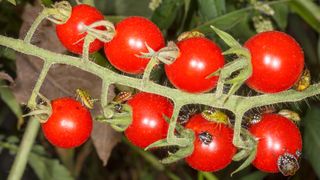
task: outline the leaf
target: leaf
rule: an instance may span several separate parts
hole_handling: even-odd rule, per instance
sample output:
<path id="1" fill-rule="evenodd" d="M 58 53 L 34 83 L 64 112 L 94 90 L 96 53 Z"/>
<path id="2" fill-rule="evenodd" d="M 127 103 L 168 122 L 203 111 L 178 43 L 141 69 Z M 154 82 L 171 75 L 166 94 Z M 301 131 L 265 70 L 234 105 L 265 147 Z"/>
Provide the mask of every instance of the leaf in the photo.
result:
<path id="1" fill-rule="evenodd" d="M 92 132 L 91 137 L 93 141 L 93 143 L 95 147 L 99 157 L 102 161 L 104 166 L 107 165 L 108 160 L 110 156 L 111 152 L 113 148 L 121 139 L 121 134 L 114 131 L 109 125 L 94 121 L 93 131 Z"/>
<path id="2" fill-rule="evenodd" d="M 162 2 L 159 7 L 155 10 L 151 18 L 151 19 L 161 30 L 168 29 L 172 24 L 176 18 L 177 16 L 178 10 L 182 7 L 183 3 L 182 0 L 162 0 Z"/>
<path id="3" fill-rule="evenodd" d="M 17 127 L 19 130 L 24 121 L 22 115 L 22 111 L 20 105 L 16 99 L 12 91 L 9 87 L 5 86 L 4 82 L 0 80 L 0 96 L 1 98 L 11 110 L 15 115 L 18 119 Z"/>
<path id="4" fill-rule="evenodd" d="M 320 158 L 319 154 L 320 150 L 320 130 L 319 132 L 320 127 L 320 123 L 319 119 L 320 115 L 320 108 L 314 106 L 309 110 L 308 110 L 306 115 L 303 119 L 303 121 L 305 125 L 304 135 L 303 136 L 304 148 L 303 148 L 305 156 L 308 159 L 316 173 L 319 178 L 320 176 Z"/>
<path id="5" fill-rule="evenodd" d="M 9 2 L 14 5 L 16 5 L 16 0 L 6 0 Z"/>
<path id="6" fill-rule="evenodd" d="M 317 4 L 310 0 L 294 0 L 290 1 L 291 8 L 298 14 L 313 28 L 319 33 L 320 33 L 320 8 Z"/>
<path id="7" fill-rule="evenodd" d="M 250 154 L 246 160 L 235 170 L 231 173 L 231 176 L 247 167 L 248 167 L 255 158 L 257 150 L 257 147 L 255 147 Z"/>
<path id="8" fill-rule="evenodd" d="M 95 7 L 95 3 L 94 0 L 82 0 L 83 5 L 84 4 L 87 4 L 91 6 Z"/>
<path id="9" fill-rule="evenodd" d="M 237 10 L 239 11 L 234 11 L 230 13 L 223 15 L 208 21 L 201 25 L 195 28 L 194 30 L 196 30 L 200 31 L 205 34 L 212 33 L 213 33 L 212 29 L 209 27 L 212 26 L 212 25 L 222 30 L 225 30 L 230 29 L 240 22 L 244 20 L 248 14 L 245 10 Z"/>
<path id="10" fill-rule="evenodd" d="M 288 18 L 289 8 L 287 4 L 279 4 L 276 6 L 271 7 L 274 9 L 275 13 L 272 17 L 274 19 L 278 26 L 281 30 L 285 30 L 286 26 L 287 28 Z"/>
<path id="11" fill-rule="evenodd" d="M 140 1 L 134 0 L 113 0 L 114 2 L 115 13 L 118 14 L 125 16 L 139 16 L 150 17 L 152 13 L 151 9 L 148 7 L 149 3 L 150 0 L 138 0 Z"/>
<path id="12" fill-rule="evenodd" d="M 226 9 L 225 4 L 225 0 L 200 0 L 198 1 L 199 9 L 199 13 L 203 20 L 203 21 L 207 21 L 225 13 Z"/>
<path id="13" fill-rule="evenodd" d="M 229 47 L 237 49 L 235 48 L 240 47 L 241 47 L 241 46 L 238 41 L 234 39 L 231 35 L 213 26 L 210 27 L 218 34 L 218 35 Z"/>
<path id="14" fill-rule="evenodd" d="M 214 173 L 206 172 L 201 172 L 201 173 L 205 178 L 207 180 L 218 180 L 218 177 L 213 174 Z"/>
<path id="15" fill-rule="evenodd" d="M 240 178 L 240 180 L 262 180 L 269 174 L 261 171 L 256 171 L 252 173 L 251 173 Z"/>

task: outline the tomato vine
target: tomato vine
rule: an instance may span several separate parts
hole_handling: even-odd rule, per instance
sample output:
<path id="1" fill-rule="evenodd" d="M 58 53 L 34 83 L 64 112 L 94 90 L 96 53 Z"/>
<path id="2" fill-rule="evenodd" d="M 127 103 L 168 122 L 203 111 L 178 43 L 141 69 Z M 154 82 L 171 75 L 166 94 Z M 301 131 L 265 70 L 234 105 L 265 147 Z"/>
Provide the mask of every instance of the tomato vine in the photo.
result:
<path id="1" fill-rule="evenodd" d="M 192 94 L 157 84 L 149 80 L 149 77 L 143 77 L 143 79 L 135 78 L 119 74 L 88 60 L 85 53 L 83 58 L 55 53 L 41 48 L 31 44 L 30 41 L 35 30 L 40 23 L 48 14 L 42 12 L 32 26 L 24 40 L 16 39 L 0 35 L 0 45 L 14 50 L 27 55 L 35 56 L 43 60 L 43 66 L 40 74 L 27 105 L 30 109 L 34 109 L 37 105 L 36 98 L 40 90 L 40 88 L 50 68 L 55 64 L 63 64 L 75 67 L 93 74 L 101 78 L 102 82 L 101 105 L 104 114 L 107 114 L 105 107 L 109 104 L 107 97 L 108 89 L 111 84 L 118 84 L 138 89 L 142 91 L 160 95 L 168 98 L 172 100 L 174 105 L 173 115 L 169 123 L 168 135 L 165 144 L 170 145 L 188 146 L 191 142 L 190 139 L 183 137 L 178 137 L 174 134 L 177 121 L 178 115 L 182 107 L 189 104 L 200 104 L 210 106 L 216 108 L 228 110 L 234 113 L 235 117 L 233 140 L 233 144 L 240 149 L 247 149 L 248 147 L 240 135 L 242 132 L 241 125 L 244 114 L 251 109 L 266 105 L 288 102 L 295 102 L 320 94 L 320 83 L 314 84 L 304 91 L 300 92 L 293 90 L 289 90 L 274 94 L 267 94 L 248 97 L 223 93 L 219 91 L 213 93 L 197 94 Z M 34 119 L 30 119 L 16 159 L 10 173 L 9 179 L 19 179 L 26 165 L 26 160 L 39 128 L 39 122 Z M 230 74 L 240 69 L 236 66 L 232 66 L 224 70 L 224 74 Z M 225 79 L 220 79 L 218 85 L 222 81 Z"/>

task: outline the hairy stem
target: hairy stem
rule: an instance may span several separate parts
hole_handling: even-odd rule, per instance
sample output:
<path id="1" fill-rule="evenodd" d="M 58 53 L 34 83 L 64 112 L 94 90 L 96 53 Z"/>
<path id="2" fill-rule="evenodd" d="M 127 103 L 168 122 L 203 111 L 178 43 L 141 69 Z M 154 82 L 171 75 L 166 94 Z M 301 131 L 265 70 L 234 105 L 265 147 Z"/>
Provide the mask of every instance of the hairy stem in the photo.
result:
<path id="1" fill-rule="evenodd" d="M 48 11 L 47 13 L 46 9 L 42 10 L 42 11 L 35 20 L 28 31 L 24 39 L 24 40 L 26 43 L 30 43 L 33 36 L 38 27 L 44 18 L 45 19 L 47 16 L 48 18 Z"/>
<path id="2" fill-rule="evenodd" d="M 40 125 L 39 121 L 36 118 L 32 117 L 29 121 L 25 132 L 17 154 L 12 167 L 10 171 L 8 179 L 11 180 L 18 180 L 22 177 L 24 170 L 26 166 L 28 157 L 37 135 Z M 50 68 L 51 64 L 50 62 L 45 61 L 37 82 L 33 90 L 30 98 L 28 102 L 28 107 L 33 110 L 36 106 L 36 98 L 39 92 L 41 86 Z"/>
<path id="3" fill-rule="evenodd" d="M 192 94 L 157 84 L 151 81 L 146 81 L 142 88 L 143 79 L 140 79 L 118 74 L 108 69 L 98 65 L 90 61 L 81 61 L 81 58 L 55 53 L 38 47 L 20 40 L 7 37 L 0 35 L 0 45 L 10 48 L 22 53 L 38 57 L 44 60 L 45 64 L 50 67 L 51 64 L 63 64 L 73 66 L 85 71 L 89 72 L 101 78 L 103 82 L 102 96 L 102 105 L 107 104 L 106 99 L 106 93 L 107 88 L 111 83 L 115 83 L 126 86 L 138 89 L 142 91 L 160 95 L 171 99 L 175 104 L 175 108 L 173 117 L 171 121 L 172 124 L 176 123 L 176 119 L 180 109 L 183 105 L 190 104 L 201 104 L 221 109 L 225 109 L 231 111 L 236 115 L 236 119 L 234 140 L 235 146 L 242 147 L 243 143 L 241 143 L 240 135 L 241 123 L 243 114 L 248 110 L 261 106 L 278 103 L 287 102 L 295 102 L 313 96 L 320 94 L 320 83 L 311 85 L 308 89 L 302 92 L 291 90 L 285 91 L 280 93 L 260 95 L 251 97 L 232 95 L 229 97 L 225 94 L 221 95 L 220 99 L 225 99 L 227 96 L 229 100 L 222 104 L 220 100 L 216 98 L 216 93 Z M 171 128 L 168 134 L 170 140 L 180 140 L 175 137 Z M 33 98 L 30 99 L 30 104 L 31 108 L 36 97 L 33 91 Z M 39 90 L 40 86 L 39 86 L 34 89 L 35 92 Z M 43 76 L 38 79 L 40 80 L 45 77 Z M 178 144 L 185 144 L 179 141 Z M 230 71 L 235 70 L 231 68 Z M 41 86 L 42 82 L 39 82 Z"/>
<path id="4" fill-rule="evenodd" d="M 38 120 L 32 117 L 29 121 L 21 143 L 19 147 L 19 149 L 12 167 L 9 174 L 8 179 L 9 180 L 20 180 L 22 176 L 27 163 L 28 157 L 37 135 L 40 124 Z"/>

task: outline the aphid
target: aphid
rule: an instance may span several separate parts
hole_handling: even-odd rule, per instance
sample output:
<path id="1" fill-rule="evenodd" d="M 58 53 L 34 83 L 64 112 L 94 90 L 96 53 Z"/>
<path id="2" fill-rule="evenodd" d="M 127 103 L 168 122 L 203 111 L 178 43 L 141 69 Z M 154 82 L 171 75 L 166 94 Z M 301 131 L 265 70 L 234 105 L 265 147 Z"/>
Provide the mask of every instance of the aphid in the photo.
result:
<path id="1" fill-rule="evenodd" d="M 305 69 L 302 74 L 300 78 L 295 84 L 293 88 L 297 91 L 301 91 L 299 92 L 306 90 L 311 84 L 311 75 L 309 70 L 307 69 Z"/>
<path id="2" fill-rule="evenodd" d="M 202 117 L 209 121 L 213 121 L 217 123 L 219 123 L 228 124 L 229 122 L 229 118 L 226 114 L 221 111 L 217 110 L 216 110 L 209 109 L 205 110 L 201 113 Z"/>
<path id="3" fill-rule="evenodd" d="M 280 114 L 280 115 L 285 117 L 295 122 L 300 122 L 301 120 L 301 119 L 298 113 L 295 112 L 287 109 L 283 109 L 279 111 L 278 114 Z"/>
<path id="4" fill-rule="evenodd" d="M 83 89 L 77 88 L 76 91 L 76 98 L 81 100 L 84 105 L 89 109 L 93 109 L 94 105 L 94 101 L 95 101 L 87 91 Z"/>
<path id="5" fill-rule="evenodd" d="M 205 131 L 206 132 L 203 132 L 199 134 L 199 138 L 201 141 L 202 142 L 207 145 L 211 143 L 212 141 L 212 135 Z"/>
<path id="6" fill-rule="evenodd" d="M 202 33 L 198 31 L 186 31 L 188 32 L 183 32 L 183 33 L 179 35 L 178 40 L 178 41 L 182 41 L 182 40 L 191 38 L 196 37 L 204 37 L 206 36 Z"/>
<path id="7" fill-rule="evenodd" d="M 278 158 L 277 164 L 279 171 L 285 176 L 290 176 L 294 175 L 299 168 L 299 163 L 296 157 L 293 155 L 289 153 L 286 153 L 282 155 Z"/>
<path id="8" fill-rule="evenodd" d="M 112 100 L 117 103 L 122 103 L 128 100 L 132 97 L 132 92 L 125 91 L 121 91 L 121 92 L 117 94 L 117 96 Z"/>

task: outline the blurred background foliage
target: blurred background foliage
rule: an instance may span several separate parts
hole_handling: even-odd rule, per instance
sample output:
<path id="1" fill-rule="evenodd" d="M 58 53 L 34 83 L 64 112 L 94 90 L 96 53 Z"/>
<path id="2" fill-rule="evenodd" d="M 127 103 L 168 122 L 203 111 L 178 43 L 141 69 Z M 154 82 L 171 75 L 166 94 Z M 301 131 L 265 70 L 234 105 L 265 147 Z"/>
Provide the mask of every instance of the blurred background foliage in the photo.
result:
<path id="1" fill-rule="evenodd" d="M 137 15 L 149 18 L 160 27 L 168 40 L 175 40 L 180 33 L 193 29 L 201 31 L 224 47 L 223 43 L 218 39 L 209 26 L 213 25 L 232 34 L 241 44 L 260 30 L 271 25 L 275 30 L 285 31 L 290 34 L 301 44 L 305 52 L 306 66 L 311 70 L 313 82 L 319 82 L 320 78 L 320 1 L 308 0 L 280 0 L 276 1 L 266 0 L 262 1 L 254 0 L 95 0 L 83 0 L 83 3 L 94 5 L 105 14 L 107 19 L 115 23 L 128 16 Z M 162 151 L 145 152 L 129 144 L 125 138 L 114 148 L 106 166 L 103 165 L 91 141 L 78 148 L 71 150 L 64 150 L 55 148 L 48 144 L 40 132 L 28 160 L 28 166 L 22 179 L 44 179 L 48 180 L 59 179 L 138 179 L 206 179 L 210 180 L 223 179 L 243 179 L 247 180 L 266 179 L 288 179 L 280 174 L 268 174 L 261 172 L 251 166 L 230 178 L 230 174 L 240 163 L 233 163 L 224 170 L 213 173 L 198 172 L 190 168 L 182 161 L 169 165 L 163 165 L 159 163 L 157 157 L 161 157 Z M 16 68 L 15 63 L 16 55 L 12 50 L 0 47 L 0 179 L 6 179 L 25 128 L 25 124 L 21 116 L 26 109 L 23 105 L 19 105 L 10 87 L 15 85 L 13 80 L 16 76 Z M 305 101 L 294 104 L 286 104 L 300 113 L 302 120 L 299 125 L 304 139 L 301 167 L 297 174 L 289 179 L 320 179 L 320 102 L 311 97 Z M 0 0 L 0 34 L 18 38 L 22 20 L 20 16 L 26 4 L 36 4 L 34 0 Z M 102 55 L 94 55 L 98 62 L 105 65 Z M 40 0 L 43 5 L 48 6 L 54 2 L 53 0 Z M 260 17 L 259 21 L 253 20 Z"/>

